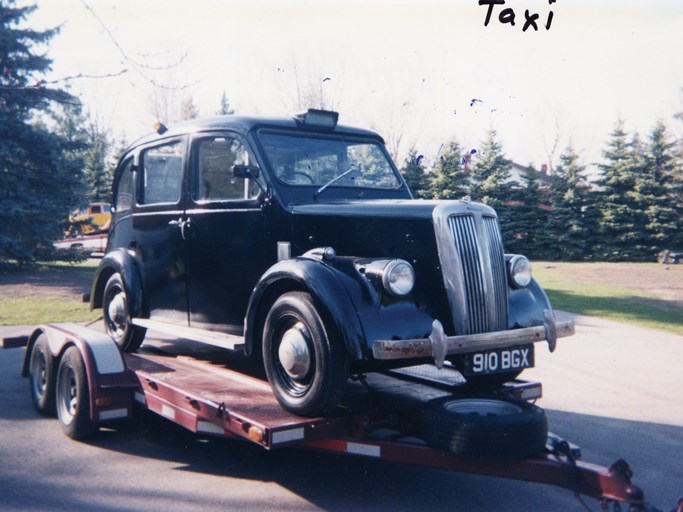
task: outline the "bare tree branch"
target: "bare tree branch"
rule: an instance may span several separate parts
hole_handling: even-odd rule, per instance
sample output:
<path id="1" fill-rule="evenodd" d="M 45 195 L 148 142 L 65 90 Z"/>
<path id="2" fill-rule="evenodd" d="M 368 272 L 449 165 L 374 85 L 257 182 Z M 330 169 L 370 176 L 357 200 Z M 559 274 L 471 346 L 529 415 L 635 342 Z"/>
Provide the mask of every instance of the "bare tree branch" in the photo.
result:
<path id="1" fill-rule="evenodd" d="M 86 9 L 94 18 L 119 52 L 124 60 L 135 73 L 148 83 L 157 88 L 171 90 L 180 90 L 187 89 L 198 82 L 176 86 L 169 86 L 158 82 L 152 77 L 148 75 L 145 71 L 163 71 L 179 65 L 184 61 L 188 54 L 187 52 L 178 58 L 177 62 L 160 66 L 155 66 L 133 59 L 121 45 L 103 21 L 85 0 L 80 0 L 82 4 Z M 138 54 L 147 59 L 150 55 Z"/>

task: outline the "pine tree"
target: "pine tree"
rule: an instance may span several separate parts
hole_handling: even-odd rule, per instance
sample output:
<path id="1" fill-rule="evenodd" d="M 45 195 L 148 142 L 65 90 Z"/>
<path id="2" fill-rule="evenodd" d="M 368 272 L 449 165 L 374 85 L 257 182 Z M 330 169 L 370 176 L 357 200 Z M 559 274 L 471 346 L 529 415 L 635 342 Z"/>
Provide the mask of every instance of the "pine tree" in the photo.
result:
<path id="1" fill-rule="evenodd" d="M 504 207 L 510 215 L 510 220 L 507 227 L 505 251 L 523 254 L 533 259 L 547 259 L 548 255 L 547 231 L 548 213 L 548 207 L 545 195 L 541 192 L 538 179 L 536 177 L 537 171 L 530 166 L 526 175 L 522 177 L 523 185 L 512 188 L 511 193 L 514 200 Z"/>
<path id="2" fill-rule="evenodd" d="M 56 122 L 56 132 L 69 142 L 71 148 L 66 151 L 66 157 L 71 160 L 71 167 L 82 172 L 85 191 L 84 206 L 89 202 L 109 202 L 111 198 L 111 189 L 113 177 L 112 171 L 107 164 L 107 159 L 110 149 L 109 134 L 89 115 L 84 114 L 81 105 L 63 105 L 60 109 L 55 109 L 52 115 Z"/>
<path id="3" fill-rule="evenodd" d="M 445 147 L 431 173 L 431 197 L 438 199 L 460 199 L 467 195 L 468 179 L 467 175 L 463 172 L 462 153 L 459 143 L 456 141 L 450 141 Z"/>
<path id="4" fill-rule="evenodd" d="M 234 109 L 231 106 L 229 102 L 225 91 L 223 91 L 220 102 L 220 107 L 216 114 L 219 115 L 231 115 L 235 113 Z"/>
<path id="5" fill-rule="evenodd" d="M 591 220 L 590 187 L 584 174 L 585 168 L 578 163 L 578 156 L 570 145 L 564 151 L 560 157 L 560 162 L 555 171 L 555 180 L 551 204 L 552 210 L 548 223 L 548 239 L 549 259 L 571 261 L 580 261 L 588 258 L 590 254 L 594 229 L 590 224 Z"/>
<path id="6" fill-rule="evenodd" d="M 646 230 L 649 251 L 653 254 L 683 245 L 683 240 L 680 227 L 683 216 L 683 209 L 677 212 L 677 202 L 672 192 L 675 182 L 676 173 L 680 171 L 680 157 L 676 152 L 676 143 L 670 140 L 664 123 L 660 120 L 656 124 L 650 135 L 645 156 L 645 171 L 639 179 L 637 185 L 637 189 L 644 199 L 646 208 L 647 223 Z"/>
<path id="7" fill-rule="evenodd" d="M 14 260 L 26 265 L 39 257 L 47 257 L 54 239 L 61 235 L 60 222 L 81 201 L 80 192 L 81 172 L 72 167 L 64 152 L 69 146 L 69 141 L 49 131 L 45 125 L 34 121 L 38 113 L 46 113 L 53 102 L 76 103 L 75 98 L 66 92 L 49 86 L 40 78 L 50 69 L 51 60 L 38 52 L 46 47 L 58 30 L 37 31 L 25 28 L 25 20 L 37 7 L 16 7 L 14 0 L 0 1 L 0 260 Z"/>
<path id="8" fill-rule="evenodd" d="M 623 121 L 619 120 L 613 131 L 607 148 L 603 153 L 606 163 L 600 165 L 602 176 L 599 182 L 601 189 L 600 200 L 597 204 L 599 212 L 599 229 L 601 240 L 597 247 L 599 257 L 608 261 L 648 261 L 652 256 L 644 242 L 642 234 L 647 221 L 642 210 L 643 205 L 636 188 L 637 177 L 642 173 L 642 162 L 640 158 L 640 143 L 637 137 L 629 142 Z"/>
<path id="9" fill-rule="evenodd" d="M 510 171 L 512 162 L 505 158 L 501 144 L 497 140 L 496 130 L 490 130 L 474 162 L 470 176 L 470 194 L 473 200 L 482 202 L 496 209 L 506 245 L 513 244 L 514 219 L 513 214 L 509 205 L 518 200 L 512 189 L 510 182 Z"/>
<path id="10" fill-rule="evenodd" d="M 412 193 L 413 197 L 418 198 L 429 198 L 431 194 L 429 188 L 429 178 L 424 167 L 422 155 L 418 155 L 417 150 L 413 148 L 410 151 L 404 162 L 401 172 Z"/>
<path id="11" fill-rule="evenodd" d="M 199 117 L 199 110 L 197 106 L 196 106 L 192 97 L 188 96 L 182 101 L 181 105 L 180 120 L 185 121 L 195 119 Z"/>

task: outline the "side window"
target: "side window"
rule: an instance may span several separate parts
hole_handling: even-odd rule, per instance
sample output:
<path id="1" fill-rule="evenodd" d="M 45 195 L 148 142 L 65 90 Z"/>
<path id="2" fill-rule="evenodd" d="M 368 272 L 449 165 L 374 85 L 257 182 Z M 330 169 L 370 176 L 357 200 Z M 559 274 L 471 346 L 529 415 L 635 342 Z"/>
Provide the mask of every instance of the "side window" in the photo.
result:
<path id="1" fill-rule="evenodd" d="M 132 159 L 130 159 L 124 163 L 120 173 L 115 194 L 115 207 L 117 212 L 128 210 L 132 207 L 133 201 L 133 195 L 134 185 L 132 167 Z"/>
<path id="2" fill-rule="evenodd" d="M 184 145 L 182 141 L 172 143 L 144 150 L 141 155 L 141 170 L 143 181 L 139 204 L 175 203 L 180 199 L 182 186 L 182 168 Z"/>
<path id="3" fill-rule="evenodd" d="M 214 201 L 247 199 L 257 197 L 259 190 L 257 184 L 248 179 L 234 177 L 233 166 L 240 164 L 249 164 L 249 154 L 239 140 L 228 136 L 223 136 L 203 139 L 199 140 L 195 147 L 196 155 L 196 176 L 193 197 L 196 201 Z"/>

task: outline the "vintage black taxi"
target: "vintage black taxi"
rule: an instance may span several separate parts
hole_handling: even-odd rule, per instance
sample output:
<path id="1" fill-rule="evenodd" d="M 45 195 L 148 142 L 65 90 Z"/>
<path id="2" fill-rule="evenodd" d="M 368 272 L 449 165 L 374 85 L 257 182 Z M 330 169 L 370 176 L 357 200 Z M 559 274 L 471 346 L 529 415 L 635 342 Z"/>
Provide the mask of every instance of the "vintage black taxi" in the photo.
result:
<path id="1" fill-rule="evenodd" d="M 107 251 L 99 266 L 92 288 L 91 307 L 102 308 L 105 328 L 125 352 L 138 349 L 148 328 L 246 353 L 262 360 L 275 395 L 286 410 L 308 416 L 329 414 L 337 406 L 349 376 L 380 369 L 419 364 L 454 365 L 474 385 L 491 386 L 509 380 L 534 363 L 534 342 L 546 341 L 552 351 L 558 337 L 573 333 L 573 324 L 557 322 L 546 295 L 532 277 L 530 263 L 524 256 L 505 254 L 496 212 L 488 206 L 469 201 L 415 201 L 377 133 L 339 125 L 337 113 L 312 109 L 297 117 L 276 119 L 227 116 L 164 127 L 132 144 L 118 163 L 113 188 L 113 215 Z"/>

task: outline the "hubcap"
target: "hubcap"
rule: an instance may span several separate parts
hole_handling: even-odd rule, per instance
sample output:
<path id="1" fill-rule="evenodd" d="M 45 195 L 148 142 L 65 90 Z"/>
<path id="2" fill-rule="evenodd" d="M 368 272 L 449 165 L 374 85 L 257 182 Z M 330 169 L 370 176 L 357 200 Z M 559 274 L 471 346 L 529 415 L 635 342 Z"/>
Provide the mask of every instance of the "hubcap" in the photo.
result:
<path id="1" fill-rule="evenodd" d="M 108 315 L 111 322 L 117 333 L 120 334 L 126 329 L 126 301 L 124 292 L 118 292 L 112 299 L 108 307 Z"/>
<path id="2" fill-rule="evenodd" d="M 41 397 L 45 394 L 45 390 L 47 385 L 47 365 L 44 354 L 39 354 L 36 363 L 37 367 L 33 374 L 34 389 L 37 396 Z"/>
<path id="3" fill-rule="evenodd" d="M 284 333 L 278 351 L 278 356 L 280 363 L 285 371 L 291 378 L 299 380 L 305 378 L 311 367 L 311 361 L 310 350 L 303 329 L 305 328 L 300 322 Z"/>
<path id="4" fill-rule="evenodd" d="M 69 367 L 63 369 L 60 376 L 60 382 L 57 390 L 60 413 L 60 418 L 64 424 L 70 424 L 73 419 L 76 415 L 78 411 L 78 394 L 79 392 L 77 379 L 74 370 Z"/>

